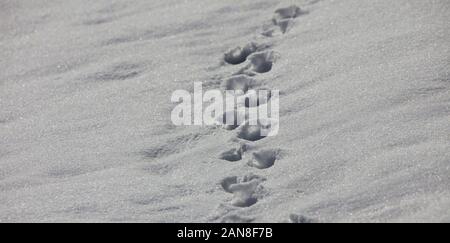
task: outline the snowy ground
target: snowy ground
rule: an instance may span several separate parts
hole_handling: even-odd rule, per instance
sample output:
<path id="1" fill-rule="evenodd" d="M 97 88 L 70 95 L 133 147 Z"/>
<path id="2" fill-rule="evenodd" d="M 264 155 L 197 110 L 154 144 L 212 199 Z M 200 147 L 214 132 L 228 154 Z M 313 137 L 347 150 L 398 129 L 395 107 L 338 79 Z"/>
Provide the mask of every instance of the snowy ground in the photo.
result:
<path id="1" fill-rule="evenodd" d="M 0 197 L 0 222 L 111 222 L 277 222 L 300 221 L 325 222 L 450 222 L 450 2 L 446 0 L 307 0 L 290 1 L 262 0 L 255 1 L 148 0 L 124 1 L 0 0 Z M 175 89 L 192 90 L 194 81 L 202 81 L 205 89 L 219 88 L 222 82 L 247 64 L 230 65 L 222 62 L 226 50 L 251 43 L 270 46 L 263 52 L 273 52 L 275 57 L 271 71 L 257 74 L 255 78 L 267 87 L 280 90 L 280 131 L 278 136 L 252 141 L 240 138 L 240 130 L 226 130 L 219 127 L 175 127 L 170 120 L 170 113 L 174 105 L 169 99 Z M 290 22 L 284 35 L 272 21 L 275 10 L 295 4 L 304 11 Z M 249 147 L 240 160 L 232 162 L 220 158 L 221 153 L 241 146 Z M 267 167 L 259 169 L 248 164 L 258 163 L 258 157 Z"/>

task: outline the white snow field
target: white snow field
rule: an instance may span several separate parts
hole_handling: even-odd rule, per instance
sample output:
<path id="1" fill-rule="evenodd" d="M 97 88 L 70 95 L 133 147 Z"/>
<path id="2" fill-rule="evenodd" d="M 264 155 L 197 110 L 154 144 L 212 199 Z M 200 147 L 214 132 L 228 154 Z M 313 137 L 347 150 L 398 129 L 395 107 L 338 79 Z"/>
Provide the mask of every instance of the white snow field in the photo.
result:
<path id="1" fill-rule="evenodd" d="M 450 222 L 450 0 L 308 0 L 289 1 L 267 0 L 186 0 L 100 0 L 96 1 L 80 0 L 0 0 L 0 222 Z M 223 88 L 224 82 L 237 75 L 253 75 L 252 79 L 267 88 L 280 90 L 280 118 L 279 135 L 271 137 L 255 137 L 244 127 L 225 129 L 219 126 L 174 126 L 170 119 L 172 109 L 171 94 L 178 89 L 193 90 L 193 82 L 203 82 L 203 90 Z"/>

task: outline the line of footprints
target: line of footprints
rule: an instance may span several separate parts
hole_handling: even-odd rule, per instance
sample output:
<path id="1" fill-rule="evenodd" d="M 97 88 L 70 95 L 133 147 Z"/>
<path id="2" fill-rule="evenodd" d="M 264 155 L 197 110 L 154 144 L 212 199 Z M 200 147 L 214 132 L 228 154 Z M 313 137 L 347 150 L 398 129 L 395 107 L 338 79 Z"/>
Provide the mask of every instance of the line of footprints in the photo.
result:
<path id="1" fill-rule="evenodd" d="M 271 49 L 272 45 L 262 44 L 258 44 L 252 42 L 242 47 L 238 47 L 230 50 L 224 54 L 224 62 L 230 65 L 242 65 L 243 67 L 229 78 L 224 81 L 222 86 L 226 90 L 236 90 L 241 91 L 241 98 L 245 99 L 245 109 L 249 109 L 256 108 L 261 105 L 265 105 L 270 100 L 270 91 L 267 96 L 262 98 L 256 94 L 255 90 L 265 90 L 255 78 L 258 74 L 270 72 L 275 59 L 275 54 Z M 253 148 L 253 142 L 266 138 L 260 134 L 262 128 L 269 129 L 273 121 L 256 122 L 259 125 L 250 125 L 247 116 L 244 123 L 240 126 L 234 125 L 225 125 L 226 117 L 233 115 L 236 125 L 239 110 L 235 107 L 233 111 L 227 111 L 217 119 L 226 130 L 237 130 L 237 146 L 220 154 L 219 158 L 226 161 L 235 162 L 243 160 L 245 154 L 250 152 Z M 250 207 L 259 201 L 265 192 L 262 184 L 267 178 L 250 173 L 243 176 L 231 176 L 225 178 L 219 183 L 225 192 L 232 194 L 232 199 L 230 204 L 235 207 Z M 281 36 L 285 34 L 290 27 L 295 22 L 292 20 L 305 13 L 298 7 L 294 5 L 288 7 L 277 9 L 269 25 L 263 27 L 262 38 L 269 38 L 277 35 Z M 257 169 L 267 169 L 272 167 L 280 156 L 280 149 L 264 149 L 251 153 L 251 158 L 246 165 Z M 255 95 L 257 102 L 247 102 L 252 95 Z M 226 222 L 230 220 L 226 217 L 221 220 Z"/>

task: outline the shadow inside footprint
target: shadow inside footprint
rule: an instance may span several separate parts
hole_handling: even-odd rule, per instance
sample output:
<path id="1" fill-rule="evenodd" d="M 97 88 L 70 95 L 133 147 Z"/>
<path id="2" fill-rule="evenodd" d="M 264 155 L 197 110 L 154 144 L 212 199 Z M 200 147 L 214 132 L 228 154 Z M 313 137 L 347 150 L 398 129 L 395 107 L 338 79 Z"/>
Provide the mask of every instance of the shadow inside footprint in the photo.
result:
<path id="1" fill-rule="evenodd" d="M 249 162 L 249 166 L 251 166 L 260 169 L 264 169 L 272 167 L 277 159 L 279 152 L 279 150 L 271 149 L 267 149 L 269 150 L 263 150 L 258 152 L 254 152 L 253 154 L 253 158 L 254 159 Z"/>
<path id="2" fill-rule="evenodd" d="M 250 68 L 250 70 L 255 72 L 258 73 L 264 73 L 269 72 L 272 68 L 273 62 L 274 57 L 273 52 L 260 52 L 252 54 L 249 58 L 249 59 L 251 63 Z"/>

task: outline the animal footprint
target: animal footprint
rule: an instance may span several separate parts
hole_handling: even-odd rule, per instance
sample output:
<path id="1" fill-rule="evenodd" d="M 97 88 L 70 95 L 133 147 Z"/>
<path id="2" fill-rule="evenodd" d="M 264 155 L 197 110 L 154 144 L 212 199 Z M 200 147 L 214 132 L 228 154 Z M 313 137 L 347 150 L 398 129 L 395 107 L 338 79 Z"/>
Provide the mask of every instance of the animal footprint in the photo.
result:
<path id="1" fill-rule="evenodd" d="M 235 65 L 245 62 L 248 56 L 257 51 L 257 45 L 252 42 L 250 43 L 243 47 L 245 48 L 237 47 L 235 48 L 230 50 L 224 54 L 224 60 L 225 62 L 230 64 Z"/>
<path id="2" fill-rule="evenodd" d="M 250 141 L 256 141 L 264 138 L 265 137 L 261 135 L 261 127 L 258 125 L 250 125 L 248 122 L 242 126 L 240 131 L 238 133 L 238 138 L 244 139 Z"/>
<path id="3" fill-rule="evenodd" d="M 249 89 L 254 87 L 257 86 L 257 81 L 254 79 L 245 75 L 237 75 L 225 80 L 224 85 L 225 90 L 235 90 L 241 91 L 245 94 Z"/>
<path id="4" fill-rule="evenodd" d="M 272 22 L 276 25 L 277 25 L 284 20 L 296 18 L 301 15 L 307 13 L 306 11 L 302 11 L 300 8 L 295 5 L 292 5 L 284 8 L 280 8 L 276 10 L 273 19 L 272 17 Z"/>
<path id="5" fill-rule="evenodd" d="M 219 156 L 220 159 L 225 160 L 232 162 L 238 161 L 242 159 L 242 151 L 243 150 L 234 148 L 224 152 Z"/>
<path id="6" fill-rule="evenodd" d="M 254 72 L 259 73 L 264 73 L 268 72 L 272 69 L 272 65 L 274 61 L 274 53 L 271 51 L 267 51 L 265 52 L 261 52 L 255 53 L 250 56 L 249 57 L 250 63 L 249 69 Z"/>
<path id="7" fill-rule="evenodd" d="M 272 19 L 272 26 L 267 26 L 263 28 L 264 30 L 262 34 L 262 35 L 270 37 L 273 37 L 276 33 L 276 28 L 273 28 L 273 26 L 278 27 L 279 31 L 283 34 L 285 34 L 290 27 L 291 27 L 293 23 L 293 19 L 303 14 L 306 14 L 307 12 L 302 10 L 298 7 L 294 5 L 291 5 L 291 6 L 284 8 L 277 9 Z"/>
<path id="8" fill-rule="evenodd" d="M 227 192 L 233 194 L 233 198 L 231 202 L 232 205 L 238 207 L 248 207 L 254 204 L 258 201 L 258 195 L 257 197 L 258 191 L 262 190 L 261 182 L 265 180 L 265 179 L 256 175 L 250 174 L 239 179 L 238 177 L 234 176 L 223 179 L 221 183 L 223 189 Z"/>
<path id="9" fill-rule="evenodd" d="M 246 151 L 246 147 L 247 146 L 243 145 L 238 148 L 234 148 L 224 152 L 220 154 L 219 158 L 227 161 L 233 162 L 241 160 L 242 158 L 243 153 Z"/>
<path id="10" fill-rule="evenodd" d="M 257 141 L 262 139 L 268 136 L 271 136 L 277 132 L 278 132 L 278 122 L 272 119 L 260 119 L 256 120 L 249 120 L 244 123 L 240 128 L 236 137 L 250 141 Z"/>
<path id="11" fill-rule="evenodd" d="M 254 152 L 253 155 L 253 159 L 249 161 L 248 165 L 259 169 L 264 169 L 272 167 L 277 159 L 279 155 L 279 150 L 271 149 L 267 149 L 269 150 L 263 150 L 258 152 Z"/>

